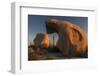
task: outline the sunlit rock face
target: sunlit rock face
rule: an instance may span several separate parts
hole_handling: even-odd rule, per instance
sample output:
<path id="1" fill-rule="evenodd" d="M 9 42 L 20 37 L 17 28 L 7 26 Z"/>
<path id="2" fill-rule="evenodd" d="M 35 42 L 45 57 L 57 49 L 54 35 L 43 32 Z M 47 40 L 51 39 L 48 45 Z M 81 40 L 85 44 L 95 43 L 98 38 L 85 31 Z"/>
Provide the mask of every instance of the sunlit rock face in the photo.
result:
<path id="1" fill-rule="evenodd" d="M 48 48 L 49 46 L 49 39 L 47 34 L 39 33 L 37 34 L 36 35 L 36 36 L 34 40 L 34 45 L 40 48 Z"/>
<path id="2" fill-rule="evenodd" d="M 83 29 L 78 26 L 67 21 L 65 21 L 54 19 L 50 19 L 46 21 L 46 29 L 48 34 L 50 34 L 54 33 L 54 32 L 58 34 L 59 38 L 56 45 L 63 54 L 63 55 L 68 56 L 72 56 L 70 55 L 74 56 L 77 55 L 78 56 L 82 56 L 83 54 L 83 56 L 87 54 L 87 37 L 86 33 L 82 30 Z"/>

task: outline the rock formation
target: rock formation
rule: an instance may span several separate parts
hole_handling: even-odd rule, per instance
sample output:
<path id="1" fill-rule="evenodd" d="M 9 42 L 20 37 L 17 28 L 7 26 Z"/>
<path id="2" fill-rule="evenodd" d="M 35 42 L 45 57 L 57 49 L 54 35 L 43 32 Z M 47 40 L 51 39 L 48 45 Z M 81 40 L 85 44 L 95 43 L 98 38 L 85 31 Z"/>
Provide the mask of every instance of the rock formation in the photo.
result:
<path id="1" fill-rule="evenodd" d="M 77 56 L 75 55 L 79 56 L 83 56 L 87 54 L 87 37 L 85 32 L 78 26 L 67 21 L 65 21 L 54 19 L 50 19 L 46 21 L 46 29 L 48 34 L 54 33 L 54 32 L 58 34 L 59 38 L 56 45 L 63 54 L 65 56 Z"/>
<path id="2" fill-rule="evenodd" d="M 45 50 L 40 48 L 33 45 L 31 46 L 29 46 L 28 49 L 28 60 L 42 60 L 47 59 L 46 55 L 46 51 Z"/>
<path id="3" fill-rule="evenodd" d="M 39 33 L 38 33 L 35 38 L 34 41 L 34 45 L 40 48 L 48 48 L 49 46 L 49 39 L 47 34 Z"/>

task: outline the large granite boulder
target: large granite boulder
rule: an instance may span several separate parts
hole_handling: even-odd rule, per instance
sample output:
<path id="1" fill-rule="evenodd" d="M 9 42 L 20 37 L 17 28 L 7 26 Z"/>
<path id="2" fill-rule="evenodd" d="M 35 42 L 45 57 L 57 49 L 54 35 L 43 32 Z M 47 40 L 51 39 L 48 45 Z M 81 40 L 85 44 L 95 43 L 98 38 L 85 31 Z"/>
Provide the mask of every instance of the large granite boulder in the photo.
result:
<path id="1" fill-rule="evenodd" d="M 34 40 L 34 45 L 40 48 L 48 48 L 49 46 L 49 38 L 47 34 L 39 33 L 37 34 L 36 35 L 36 36 Z"/>
<path id="2" fill-rule="evenodd" d="M 78 26 L 67 21 L 65 21 L 54 19 L 48 19 L 46 22 L 46 29 L 48 34 L 55 33 L 57 33 L 59 37 L 59 38 L 56 45 L 63 54 L 63 55 L 68 56 L 77 56 L 75 55 L 80 56 L 86 56 L 87 54 L 87 37 L 86 33 L 82 30 L 83 29 Z"/>

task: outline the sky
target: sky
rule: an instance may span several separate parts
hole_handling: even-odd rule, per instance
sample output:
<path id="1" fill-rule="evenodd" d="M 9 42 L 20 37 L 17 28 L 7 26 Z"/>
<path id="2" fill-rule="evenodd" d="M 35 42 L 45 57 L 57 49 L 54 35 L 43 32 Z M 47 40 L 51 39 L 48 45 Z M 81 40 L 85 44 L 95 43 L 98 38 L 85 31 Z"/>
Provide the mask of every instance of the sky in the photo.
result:
<path id="1" fill-rule="evenodd" d="M 33 43 L 34 45 L 33 41 L 37 33 L 46 33 L 45 21 L 48 19 L 54 18 L 52 19 L 58 19 L 68 21 L 81 27 L 82 27 L 82 28 L 87 34 L 88 30 L 88 17 L 81 17 L 67 16 L 54 16 L 40 15 L 28 15 L 28 44 Z M 54 40 L 57 41 L 58 37 L 59 36 L 55 33 L 50 35 L 49 36 L 52 41 L 52 37 L 55 36 L 56 39 Z"/>

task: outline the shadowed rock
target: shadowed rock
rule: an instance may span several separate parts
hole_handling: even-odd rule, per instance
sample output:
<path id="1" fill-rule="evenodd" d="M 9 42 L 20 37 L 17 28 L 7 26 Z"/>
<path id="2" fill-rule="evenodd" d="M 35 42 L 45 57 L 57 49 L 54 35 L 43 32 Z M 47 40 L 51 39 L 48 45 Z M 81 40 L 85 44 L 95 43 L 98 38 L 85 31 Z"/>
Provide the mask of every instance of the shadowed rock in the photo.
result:
<path id="1" fill-rule="evenodd" d="M 86 50 L 87 46 L 87 37 L 85 32 L 78 26 L 67 21 L 65 21 L 54 19 L 50 19 L 46 21 L 46 25 L 47 33 L 49 34 L 53 33 L 57 33 L 59 37 L 59 38 L 56 45 L 63 54 L 63 55 L 68 56 L 77 56 L 75 55 L 79 56 L 83 56 L 87 55 L 87 48 Z"/>

